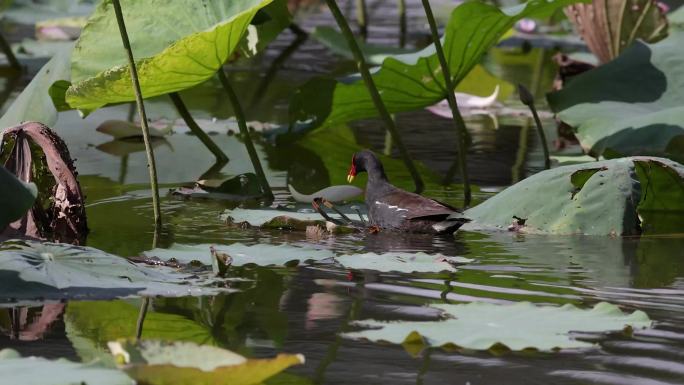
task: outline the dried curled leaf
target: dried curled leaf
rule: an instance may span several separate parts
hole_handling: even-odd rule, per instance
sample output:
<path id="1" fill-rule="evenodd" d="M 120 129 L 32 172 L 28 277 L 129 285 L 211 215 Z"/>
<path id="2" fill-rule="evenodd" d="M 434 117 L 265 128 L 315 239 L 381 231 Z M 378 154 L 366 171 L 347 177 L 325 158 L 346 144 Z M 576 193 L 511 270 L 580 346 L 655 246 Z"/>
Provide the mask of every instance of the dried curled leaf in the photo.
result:
<path id="1" fill-rule="evenodd" d="M 601 63 L 609 62 L 617 56 L 637 38 L 649 43 L 653 43 L 664 39 L 668 33 L 668 24 L 666 16 L 654 0 L 595 0 L 590 3 L 579 3 L 571 5 L 565 8 L 565 12 L 592 52 L 597 56 Z"/>
<path id="2" fill-rule="evenodd" d="M 6 129 L 2 136 L 3 147 L 0 151 L 0 158 L 5 160 L 4 166 L 24 182 L 35 182 L 39 187 L 38 198 L 29 212 L 22 218 L 12 223 L 10 227 L 15 234 L 37 238 L 50 238 L 55 241 L 78 244 L 83 243 L 88 231 L 83 195 L 77 178 L 77 173 L 67 147 L 63 140 L 47 126 L 36 122 L 29 122 Z"/>

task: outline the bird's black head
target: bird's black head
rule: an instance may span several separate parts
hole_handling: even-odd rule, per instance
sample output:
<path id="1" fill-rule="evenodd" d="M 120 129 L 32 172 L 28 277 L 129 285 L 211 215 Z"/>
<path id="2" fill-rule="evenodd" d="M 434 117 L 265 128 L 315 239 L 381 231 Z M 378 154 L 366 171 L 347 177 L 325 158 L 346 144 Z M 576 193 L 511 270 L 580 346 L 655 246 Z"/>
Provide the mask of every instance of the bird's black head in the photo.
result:
<path id="1" fill-rule="evenodd" d="M 350 184 L 357 174 L 363 172 L 368 172 L 370 178 L 379 178 L 386 180 L 384 169 L 380 161 L 372 151 L 368 150 L 363 150 L 353 154 L 351 166 L 348 173 L 347 179 Z"/>

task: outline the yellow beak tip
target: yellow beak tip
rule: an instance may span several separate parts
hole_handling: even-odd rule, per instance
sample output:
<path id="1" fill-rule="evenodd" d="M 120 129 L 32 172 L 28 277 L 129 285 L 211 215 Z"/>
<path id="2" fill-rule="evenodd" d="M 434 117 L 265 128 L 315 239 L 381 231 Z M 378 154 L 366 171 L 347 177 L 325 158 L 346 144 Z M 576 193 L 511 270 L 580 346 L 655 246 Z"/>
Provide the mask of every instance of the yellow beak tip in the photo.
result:
<path id="1" fill-rule="evenodd" d="M 354 181 L 355 176 L 353 175 L 348 175 L 347 178 L 348 183 L 352 183 L 353 179 Z"/>

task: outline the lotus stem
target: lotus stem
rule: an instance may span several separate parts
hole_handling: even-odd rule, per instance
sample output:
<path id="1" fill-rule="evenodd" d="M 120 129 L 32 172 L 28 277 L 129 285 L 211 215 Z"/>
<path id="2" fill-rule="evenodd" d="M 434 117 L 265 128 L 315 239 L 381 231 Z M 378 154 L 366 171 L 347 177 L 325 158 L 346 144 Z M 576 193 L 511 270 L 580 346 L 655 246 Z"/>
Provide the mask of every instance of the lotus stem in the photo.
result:
<path id="1" fill-rule="evenodd" d="M 325 0 L 343 34 L 349 47 L 353 54 L 359 71 L 370 94 L 372 100 L 381 118 L 384 122 L 387 130 L 391 134 L 395 144 L 399 150 L 400 155 L 411 175 L 415 185 L 415 190 L 418 194 L 424 190 L 424 184 L 413 162 L 410 157 L 396 126 L 381 97 L 370 73 L 363 54 L 360 49 L 346 20 L 342 14 L 335 0 Z"/>
<path id="2" fill-rule="evenodd" d="M 539 136 L 542 146 L 544 155 L 545 169 L 550 169 L 550 158 L 548 146 L 545 133 L 536 109 L 534 102 L 534 98 L 530 91 L 522 85 L 518 84 L 519 95 L 521 102 L 527 106 L 530 110 L 532 114 Z"/>
<path id="3" fill-rule="evenodd" d="M 9 44 L 2 34 L 0 32 L 0 48 L 6 56 L 9 63 L 12 68 L 18 72 L 22 72 L 22 67 L 18 60 L 14 54 Z"/>
<path id="4" fill-rule="evenodd" d="M 465 123 L 458 107 L 454 92 L 455 88 L 451 77 L 450 70 L 441 43 L 435 19 L 430 5 L 428 0 L 421 0 L 430 28 L 433 42 L 444 78 L 448 103 L 452 111 L 453 120 L 456 130 L 458 149 L 458 159 L 460 171 L 464 187 L 464 206 L 469 206 L 471 199 L 471 188 L 468 175 L 467 166 L 467 159 L 466 155 L 467 151 L 466 140 L 467 133 Z"/>
<path id="5" fill-rule="evenodd" d="M 407 27 L 406 4 L 406 0 L 398 0 L 398 7 L 400 35 L 399 36 L 399 46 L 404 49 L 406 42 Z"/>
<path id="6" fill-rule="evenodd" d="M 150 297 L 142 297 L 141 305 L 138 317 L 136 324 L 136 341 L 140 340 L 142 335 L 144 322 L 146 317 L 146 314 L 148 310 L 150 302 Z M 114 0 L 117 1 L 119 0 Z"/>
<path id="7" fill-rule="evenodd" d="M 518 182 L 522 179 L 521 176 L 524 175 L 525 162 L 528 149 L 528 134 L 530 123 L 529 119 L 526 119 L 523 125 L 521 125 L 519 134 L 518 143 L 518 147 L 516 153 L 515 160 L 511 168 L 511 184 L 514 184 Z"/>
<path id="8" fill-rule="evenodd" d="M 356 12 L 357 24 L 359 25 L 359 29 L 360 35 L 364 42 L 367 38 L 368 33 L 367 24 L 367 8 L 365 0 L 356 0 L 355 5 L 356 3 Z"/>
<path id="9" fill-rule="evenodd" d="M 238 123 L 239 130 L 243 137 L 246 148 L 258 179 L 262 187 L 263 193 L 266 200 L 272 201 L 274 197 L 263 170 L 262 166 L 248 130 L 244 113 L 240 104 L 239 100 L 223 70 L 224 69 L 218 69 L 218 75 L 219 79 L 229 98 L 234 111 L 235 117 Z"/>
<path id="10" fill-rule="evenodd" d="M 148 163 L 148 168 L 152 195 L 154 216 L 155 232 L 158 232 L 161 228 L 162 223 L 160 205 L 156 166 L 153 149 L 151 143 L 148 123 L 147 119 L 135 61 L 126 30 L 124 19 L 119 0 L 112 0 L 123 45 L 127 53 L 129 64 L 132 83 L 136 98 L 136 102 L 141 121 L 141 125 Z"/>
<path id="11" fill-rule="evenodd" d="M 228 162 L 229 158 L 209 136 L 206 132 L 203 131 L 193 118 L 187 108 L 180 96 L 176 91 L 169 94 L 169 95 L 176 109 L 193 134 L 204 144 L 215 157 L 218 163 L 224 164 Z"/>
<path id="12" fill-rule="evenodd" d="M 387 131 L 385 133 L 384 143 L 383 154 L 387 156 L 391 156 L 393 147 L 393 143 L 391 134 Z"/>

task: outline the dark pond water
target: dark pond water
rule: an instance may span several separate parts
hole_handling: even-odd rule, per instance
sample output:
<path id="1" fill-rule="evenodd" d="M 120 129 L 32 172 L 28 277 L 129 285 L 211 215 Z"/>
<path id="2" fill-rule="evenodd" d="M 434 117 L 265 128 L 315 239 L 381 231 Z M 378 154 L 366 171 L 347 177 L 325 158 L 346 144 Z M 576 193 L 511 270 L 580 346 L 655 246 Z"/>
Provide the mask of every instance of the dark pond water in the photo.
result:
<path id="1" fill-rule="evenodd" d="M 271 356 L 280 352 L 304 353 L 307 363 L 267 381 L 273 384 L 670 384 L 684 382 L 684 237 L 620 239 L 593 237 L 558 237 L 460 232 L 452 238 L 381 234 L 336 236 L 314 242 L 301 233 L 227 227 L 218 217 L 230 203 L 176 199 L 165 194 L 162 204 L 165 226 L 157 246 L 169 247 L 174 244 L 295 244 L 347 253 L 397 251 L 424 252 L 471 258 L 475 261 L 452 273 L 408 274 L 349 271 L 330 265 L 281 268 L 244 267 L 233 270 L 233 275 L 249 279 L 236 285 L 240 292 L 213 297 L 153 298 L 142 337 L 159 337 L 215 344 L 251 357 Z M 635 332 L 631 338 L 619 333 L 591 338 L 598 342 L 594 349 L 547 354 L 531 353 L 452 352 L 433 348 L 412 355 L 401 346 L 342 339 L 338 334 L 355 329 L 351 322 L 359 319 L 428 320 L 436 317 L 422 305 L 472 301 L 503 303 L 522 301 L 553 305 L 572 303 L 584 309 L 604 300 L 621 306 L 625 311 L 644 310 L 655 322 L 654 328 Z M 88 199 L 87 214 L 91 230 L 87 245 L 123 256 L 134 256 L 152 248 L 152 225 L 146 165 L 142 143 L 117 141 L 94 130 L 105 119 L 130 119 L 130 105 L 102 109 L 82 121 L 74 112 L 61 113 L 56 129 L 69 145 Z M 24 354 L 87 361 L 104 351 L 107 339 L 133 335 L 140 299 L 110 301 L 72 302 L 16 308 L 8 304 L 0 307 L 0 348 L 11 347 Z M 333 133 L 344 133 L 351 144 L 385 151 L 385 135 L 379 122 L 370 120 L 334 129 L 309 142 L 275 146 L 271 140 L 261 140 L 257 148 L 277 197 L 274 205 L 293 204 L 286 187 L 289 182 L 306 193 L 344 180 L 347 168 L 330 161 L 335 150 L 348 159 L 351 155 Z M 468 154 L 473 181 L 478 187 L 476 202 L 543 168 L 541 149 L 531 123 L 523 117 L 476 115 L 466 119 L 473 140 Z M 231 75 L 248 107 L 249 120 L 285 123 L 289 95 L 298 84 L 319 73 L 349 69 L 349 64 L 333 57 L 315 42 L 307 41 L 283 61 L 264 90 L 260 83 L 272 63 L 295 38 L 286 32 L 263 57 L 231 67 Z M 424 111 L 396 116 L 411 153 L 429 169 L 427 195 L 459 205 L 460 195 L 458 185 L 441 186 L 456 157 L 454 136 L 450 121 Z M 226 135 L 226 127 L 236 128 L 227 101 L 214 83 L 183 94 L 197 118 L 232 160 L 224 167 L 208 176 L 231 176 L 252 170 L 242 143 L 233 135 Z M 155 142 L 159 176 L 164 192 L 207 176 L 214 159 L 177 120 L 173 134 Z M 549 49 L 501 48 L 485 58 L 491 71 L 517 79 L 536 91 L 541 103 L 553 76 Z M 379 2 L 372 9 L 371 41 L 395 45 L 397 40 L 393 2 Z M 176 117 L 166 99 L 149 102 L 150 118 L 159 126 Z M 409 2 L 409 31 L 424 30 L 418 3 Z M 44 332 L 30 329 L 42 320 L 54 320 Z M 395 173 L 392 180 L 411 186 L 407 174 Z M 9 319 L 19 319 L 22 333 L 14 333 Z M 553 121 L 546 120 L 550 142 L 554 140 Z M 425 38 L 416 32 L 408 36 L 411 43 Z M 313 19 L 319 24 L 330 23 L 330 18 Z M 505 103 L 517 107 L 513 95 Z"/>

